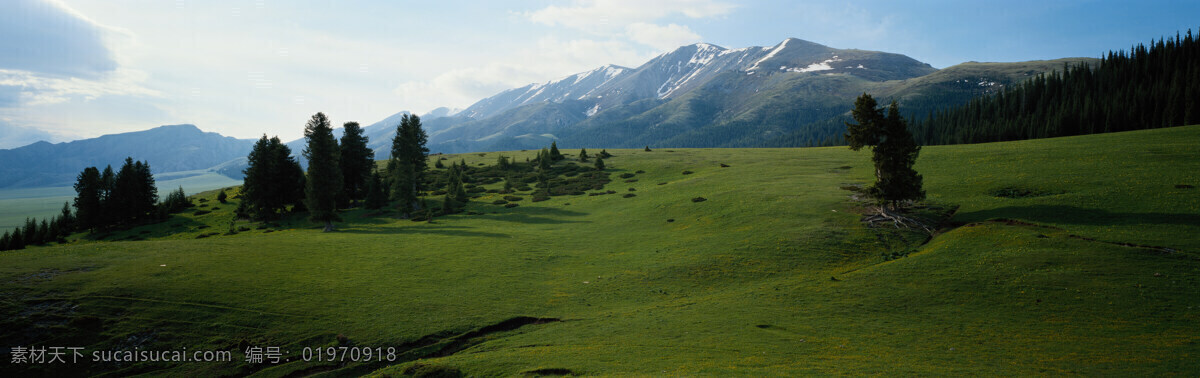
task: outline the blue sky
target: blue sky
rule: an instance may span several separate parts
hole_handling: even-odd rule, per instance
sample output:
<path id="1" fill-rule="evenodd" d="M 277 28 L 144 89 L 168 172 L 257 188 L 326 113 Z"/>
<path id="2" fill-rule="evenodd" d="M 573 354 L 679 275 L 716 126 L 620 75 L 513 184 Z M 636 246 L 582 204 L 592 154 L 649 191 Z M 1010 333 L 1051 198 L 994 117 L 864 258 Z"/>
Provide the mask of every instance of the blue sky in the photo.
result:
<path id="1" fill-rule="evenodd" d="M 856 48 L 901 53 L 940 68 L 967 61 L 1017 61 L 1101 54 L 1200 26 L 1200 2 L 1190 1 L 776 1 L 679 0 L 471 1 L 404 2 L 396 1 L 167 0 L 159 1 L 99 0 L 5 0 L 0 3 L 0 113 L 0 148 L 10 148 L 39 139 L 59 141 L 146 129 L 164 124 L 192 123 L 204 130 L 249 139 L 265 133 L 289 140 L 300 137 L 304 122 L 316 111 L 325 111 L 335 122 L 356 121 L 368 124 L 405 109 L 422 114 L 438 106 L 463 107 L 504 89 L 554 79 L 609 63 L 634 67 L 677 46 L 703 41 L 731 48 L 774 45 L 791 36 L 839 48 Z"/>

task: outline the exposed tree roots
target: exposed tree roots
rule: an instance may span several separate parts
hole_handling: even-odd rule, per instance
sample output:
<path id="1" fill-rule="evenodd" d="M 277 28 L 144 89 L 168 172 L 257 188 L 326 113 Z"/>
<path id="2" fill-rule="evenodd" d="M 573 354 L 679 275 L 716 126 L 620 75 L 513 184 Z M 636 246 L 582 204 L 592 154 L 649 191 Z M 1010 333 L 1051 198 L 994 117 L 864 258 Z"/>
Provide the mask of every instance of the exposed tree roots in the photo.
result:
<path id="1" fill-rule="evenodd" d="M 887 209 L 887 207 L 879 206 L 874 213 L 870 213 L 864 216 L 862 220 L 872 227 L 883 227 L 890 225 L 897 229 L 904 228 L 914 228 L 922 230 L 928 234 L 932 234 L 934 230 L 930 226 L 918 219 L 898 212 Z"/>

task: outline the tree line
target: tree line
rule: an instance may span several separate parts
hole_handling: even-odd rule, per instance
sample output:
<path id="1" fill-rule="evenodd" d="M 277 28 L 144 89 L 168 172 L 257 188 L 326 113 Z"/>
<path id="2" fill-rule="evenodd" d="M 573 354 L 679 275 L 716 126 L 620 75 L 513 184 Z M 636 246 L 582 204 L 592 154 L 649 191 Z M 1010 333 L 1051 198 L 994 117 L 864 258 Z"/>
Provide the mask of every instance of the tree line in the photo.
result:
<path id="1" fill-rule="evenodd" d="M 119 170 L 114 171 L 110 164 L 102 171 L 95 167 L 87 167 L 78 175 L 74 188 L 77 194 L 74 200 L 74 212 L 70 203 L 64 203 L 61 213 L 51 218 L 43 219 L 40 223 L 34 218 L 27 219 L 25 225 L 0 236 L 0 250 L 14 250 L 33 245 L 42 245 L 53 242 L 63 243 L 72 232 L 107 230 L 167 219 L 168 215 L 193 206 L 181 188 L 170 192 L 160 204 L 156 184 L 148 162 L 135 161 L 129 156 Z"/>
<path id="2" fill-rule="evenodd" d="M 414 115 L 403 115 L 393 141 L 392 154 L 386 166 L 386 179 L 376 168 L 373 151 L 367 147 L 369 140 L 357 122 L 344 122 L 344 133 L 340 141 L 335 138 L 328 117 L 319 111 L 305 125 L 306 146 L 302 154 L 308 161 L 308 167 L 305 171 L 292 156 L 289 148 L 276 137 L 269 138 L 265 135 L 256 143 L 249 155 L 238 215 L 259 220 L 274 220 L 287 211 L 298 212 L 307 211 L 311 221 L 324 223 L 326 231 L 333 231 L 333 222 L 339 221 L 338 210 L 356 206 L 361 200 L 366 208 L 379 208 L 394 200 L 403 216 L 410 216 L 427 207 L 419 197 L 428 167 L 427 135 L 422 128 L 420 118 Z"/>
<path id="3" fill-rule="evenodd" d="M 74 230 L 75 220 L 68 203 L 64 202 L 61 214 L 48 219 L 42 219 L 40 223 L 34 218 L 26 218 L 25 222 L 23 227 L 18 227 L 11 231 L 6 231 L 0 238 L 0 251 L 7 250 L 18 250 L 33 245 L 42 245 L 53 242 L 65 242 L 67 237 Z"/>
<path id="4" fill-rule="evenodd" d="M 911 129 L 921 144 L 950 144 L 992 142 L 1111 132 L 1185 125 L 1200 123 L 1200 40 L 1189 30 L 1185 36 L 1176 35 L 1174 39 L 1161 38 L 1148 46 L 1139 44 L 1128 51 L 1110 52 L 1094 66 L 1088 64 L 1064 65 L 1063 70 L 1040 75 L 990 96 L 978 97 L 963 105 L 927 114 L 923 119 L 914 120 Z"/>

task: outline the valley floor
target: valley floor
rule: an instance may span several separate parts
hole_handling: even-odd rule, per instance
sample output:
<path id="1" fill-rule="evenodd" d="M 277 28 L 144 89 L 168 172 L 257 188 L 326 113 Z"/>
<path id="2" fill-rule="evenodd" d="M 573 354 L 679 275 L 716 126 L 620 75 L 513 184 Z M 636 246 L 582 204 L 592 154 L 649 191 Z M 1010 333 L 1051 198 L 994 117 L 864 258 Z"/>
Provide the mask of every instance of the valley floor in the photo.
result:
<path id="1" fill-rule="evenodd" d="M 825 374 L 958 375 L 1197 375 L 1200 367 L 1200 148 L 1200 125 L 1147 131 L 1028 141 L 923 148 L 916 169 L 924 175 L 930 206 L 954 212 L 949 226 L 927 243 L 919 233 L 867 228 L 860 220 L 862 208 L 843 187 L 871 182 L 870 154 L 841 148 L 616 150 L 606 162 L 615 180 L 604 188 L 617 194 L 561 196 L 533 204 L 527 197 L 512 208 L 491 204 L 498 193 L 472 200 L 468 213 L 417 222 L 351 209 L 333 234 L 299 218 L 271 225 L 238 222 L 247 229 L 225 236 L 235 203 L 217 204 L 214 192 L 201 193 L 203 214 L 182 214 L 167 222 L 112 234 L 108 241 L 74 240 L 69 244 L 0 253 L 0 346 L 79 346 L 91 350 L 231 350 L 233 362 L 4 364 L 0 375 L 73 374 L 263 375 L 268 376 L 458 373 L 470 375 L 802 375 Z M 304 348 L 333 346 L 396 348 L 395 361 L 352 362 L 305 361 Z M 245 363 L 243 352 L 255 347 L 280 347 L 284 360 L 277 364 Z M 498 153 L 521 160 L 537 151 L 455 155 L 473 166 L 495 163 Z"/>

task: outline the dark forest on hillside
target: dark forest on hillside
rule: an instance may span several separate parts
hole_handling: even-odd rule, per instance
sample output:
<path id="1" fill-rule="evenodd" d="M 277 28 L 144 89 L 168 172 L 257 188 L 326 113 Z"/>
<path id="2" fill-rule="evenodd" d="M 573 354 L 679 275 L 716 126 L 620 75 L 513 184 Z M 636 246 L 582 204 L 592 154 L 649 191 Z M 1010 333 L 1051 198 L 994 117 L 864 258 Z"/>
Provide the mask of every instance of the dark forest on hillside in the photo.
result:
<path id="1" fill-rule="evenodd" d="M 927 145 L 992 142 L 1111 132 L 1185 125 L 1200 123 L 1200 51 L 1200 42 L 1189 30 L 1185 36 L 1176 35 L 1175 39 L 1159 39 L 1148 46 L 1139 44 L 1127 52 L 1110 52 L 1095 66 L 1084 64 L 1066 67 L 1062 70 L 1044 74 L 990 96 L 981 96 L 961 106 L 928 113 L 910 124 L 910 128 L 920 143 Z"/>

